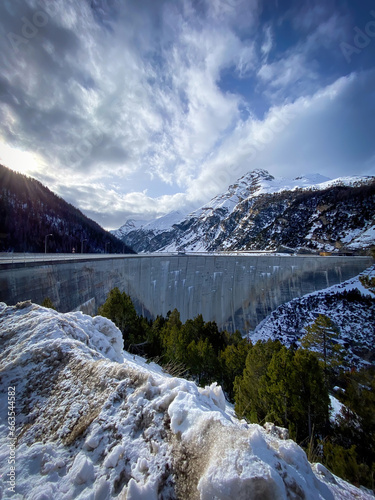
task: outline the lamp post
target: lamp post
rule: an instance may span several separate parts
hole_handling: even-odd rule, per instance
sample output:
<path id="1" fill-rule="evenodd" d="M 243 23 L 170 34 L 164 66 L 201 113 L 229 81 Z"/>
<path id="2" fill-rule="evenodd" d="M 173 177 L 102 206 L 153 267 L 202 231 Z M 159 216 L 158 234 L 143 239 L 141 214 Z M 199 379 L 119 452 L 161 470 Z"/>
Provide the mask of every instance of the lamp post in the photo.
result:
<path id="1" fill-rule="evenodd" d="M 88 240 L 86 239 L 81 239 L 81 251 L 82 255 L 83 253 L 84 242 Z"/>
<path id="2" fill-rule="evenodd" d="M 107 253 L 107 245 L 110 245 L 110 242 L 106 242 L 105 245 L 105 253 Z"/>
<path id="3" fill-rule="evenodd" d="M 45 253 L 47 253 L 47 244 L 48 238 L 49 236 L 53 236 L 53 235 L 51 232 L 49 235 L 48 233 L 45 237 Z"/>

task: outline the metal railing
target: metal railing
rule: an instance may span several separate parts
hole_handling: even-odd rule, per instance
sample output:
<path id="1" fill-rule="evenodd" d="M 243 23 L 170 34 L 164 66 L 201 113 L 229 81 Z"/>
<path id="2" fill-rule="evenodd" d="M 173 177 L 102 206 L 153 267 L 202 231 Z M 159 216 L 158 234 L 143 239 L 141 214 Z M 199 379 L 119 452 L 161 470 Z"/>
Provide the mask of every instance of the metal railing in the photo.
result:
<path id="1" fill-rule="evenodd" d="M 36 263 L 44 264 L 55 262 L 84 261 L 108 259 L 138 258 L 155 257 L 171 257 L 176 256 L 180 257 L 199 256 L 210 256 L 214 257 L 227 256 L 267 256 L 288 257 L 292 256 L 297 257 L 315 257 L 328 258 L 317 255 L 280 253 L 268 251 L 231 251 L 209 252 L 187 252 L 183 253 L 177 252 L 163 252 L 151 253 L 129 254 L 102 254 L 60 253 L 18 253 L 6 252 L 0 253 L 0 265 L 24 265 Z M 338 255 L 333 254 L 329 257 L 338 257 Z"/>

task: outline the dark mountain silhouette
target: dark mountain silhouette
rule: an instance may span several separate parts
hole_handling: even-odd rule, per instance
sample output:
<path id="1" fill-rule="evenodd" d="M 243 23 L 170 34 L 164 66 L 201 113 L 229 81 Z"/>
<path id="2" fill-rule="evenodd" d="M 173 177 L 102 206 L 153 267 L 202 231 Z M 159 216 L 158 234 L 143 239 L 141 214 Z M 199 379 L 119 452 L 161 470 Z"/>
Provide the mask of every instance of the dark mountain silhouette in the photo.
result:
<path id="1" fill-rule="evenodd" d="M 0 251 L 29 252 L 44 252 L 47 234 L 47 252 L 67 252 L 102 253 L 135 253 L 134 251 L 109 232 L 105 231 L 100 225 L 87 217 L 79 210 L 55 194 L 37 180 L 13 171 L 0 164 Z"/>

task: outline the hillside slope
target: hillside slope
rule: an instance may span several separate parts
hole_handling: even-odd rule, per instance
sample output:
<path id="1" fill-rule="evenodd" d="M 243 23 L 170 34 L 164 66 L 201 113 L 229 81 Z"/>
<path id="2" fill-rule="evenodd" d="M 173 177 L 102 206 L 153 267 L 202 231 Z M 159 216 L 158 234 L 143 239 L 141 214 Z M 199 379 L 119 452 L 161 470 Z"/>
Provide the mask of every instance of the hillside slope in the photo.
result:
<path id="1" fill-rule="evenodd" d="M 194 383 L 166 375 L 160 367 L 124 353 L 121 334 L 111 321 L 101 317 L 92 318 L 81 313 L 62 314 L 28 303 L 21 303 L 12 308 L 0 303 L 0 361 L 2 407 L 8 403 L 15 428 L 2 425 L 0 429 L 0 497 L 11 498 L 16 492 L 17 498 L 96 499 L 120 498 L 130 500 L 214 499 L 221 500 L 232 498 L 329 500 L 350 498 L 369 499 L 373 497 L 336 477 L 321 465 L 310 466 L 303 450 L 294 442 L 285 438 L 285 431 L 269 424 L 264 428 L 237 420 L 226 403 L 221 388 L 214 384 L 204 389 L 198 388 Z M 16 468 L 10 472 L 9 458 L 16 461 Z"/>
<path id="2" fill-rule="evenodd" d="M 49 252 L 79 252 L 83 249 L 83 253 L 104 253 L 105 249 L 110 253 L 134 253 L 134 251 L 110 233 L 106 231 L 95 222 L 87 217 L 79 210 L 52 192 L 38 181 L 13 171 L 0 164 L 0 251 L 29 252 L 45 252 L 45 236 L 49 234 L 47 243 Z"/>
<path id="3" fill-rule="evenodd" d="M 186 216 L 174 221 L 169 225 L 163 224 L 161 228 L 157 227 L 156 221 L 135 228 L 125 224 L 118 234 L 123 240 L 137 251 L 175 251 L 276 250 L 283 246 L 297 251 L 302 248 L 314 251 L 335 251 L 358 252 L 364 251 L 375 244 L 375 177 L 346 177 L 330 180 L 318 174 L 314 174 L 293 179 L 276 179 L 265 170 L 255 170 L 242 177 L 223 194 L 215 197 L 206 205 Z"/>
<path id="4" fill-rule="evenodd" d="M 327 316 L 332 320 L 339 331 L 339 341 L 345 348 L 345 354 L 344 359 L 349 367 L 358 367 L 365 362 L 375 363 L 375 285 L 370 283 L 375 283 L 375 265 L 358 276 L 338 285 L 297 298 L 278 307 L 249 334 L 253 343 L 259 340 L 277 339 L 289 347 L 293 343 L 299 343 L 300 338 L 306 333 L 305 328 L 314 322 L 319 314 Z"/>

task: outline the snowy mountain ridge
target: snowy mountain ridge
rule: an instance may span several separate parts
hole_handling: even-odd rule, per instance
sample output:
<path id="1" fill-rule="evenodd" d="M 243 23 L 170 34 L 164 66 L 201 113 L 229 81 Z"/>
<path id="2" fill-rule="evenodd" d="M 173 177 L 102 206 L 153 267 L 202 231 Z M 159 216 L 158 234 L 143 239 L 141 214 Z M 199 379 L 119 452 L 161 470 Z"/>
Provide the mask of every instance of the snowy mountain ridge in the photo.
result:
<path id="1" fill-rule="evenodd" d="M 375 241 L 374 221 L 373 217 L 374 203 L 375 177 L 365 176 L 354 176 L 337 178 L 332 180 L 319 174 L 310 174 L 293 179 L 275 178 L 266 171 L 258 169 L 244 175 L 224 193 L 215 197 L 208 203 L 187 215 L 179 212 L 169 214 L 143 226 L 132 229 L 126 224 L 120 229 L 123 241 L 139 252 L 170 251 L 276 250 L 280 246 L 295 248 L 306 247 L 316 251 L 337 251 L 344 247 L 353 250 L 371 246 Z M 342 201 L 337 218 L 337 203 Z M 365 187 L 373 190 L 365 193 Z"/>
<path id="2" fill-rule="evenodd" d="M 261 169 L 256 169 L 241 177 L 235 184 L 229 186 L 228 190 L 222 194 L 213 198 L 206 204 L 192 212 L 188 213 L 181 211 L 173 211 L 152 221 L 138 220 L 129 219 L 117 230 L 111 231 L 115 236 L 120 237 L 132 231 L 140 229 L 146 230 L 168 230 L 175 224 L 181 221 L 188 216 L 198 216 L 210 209 L 225 208 L 229 210 L 234 208 L 239 202 L 248 197 L 265 193 L 270 193 L 302 187 L 308 188 L 312 186 L 326 182 L 331 182 L 330 179 L 319 174 L 312 174 L 295 178 L 294 180 L 281 178 L 277 180 L 265 170 Z"/>
<path id="3" fill-rule="evenodd" d="M 152 221 L 138 220 L 128 219 L 119 229 L 111 231 L 116 237 L 120 238 L 132 231 L 138 230 L 149 231 L 153 231 L 158 232 L 170 229 L 176 223 L 183 219 L 186 215 L 186 213 L 178 211 L 173 211 Z"/>
<path id="4" fill-rule="evenodd" d="M 56 498 L 63 500 L 74 498 L 79 500 L 119 498 L 131 500 L 182 499 L 275 498 L 279 499 L 302 498 L 307 500 L 328 499 L 369 499 L 374 497 L 334 476 L 320 464 L 310 465 L 303 450 L 286 436 L 284 430 L 267 423 L 264 427 L 237 420 L 226 403 L 221 388 L 214 384 L 203 389 L 188 381 L 171 377 L 158 366 L 122 351 L 122 335 L 111 321 L 100 317 L 92 318 L 79 312 L 63 314 L 26 302 L 10 307 L 0 303 L 1 391 L 4 407 L 8 388 L 15 387 L 16 399 L 16 495 L 20 498 Z M 0 426 L 0 497 L 9 498 L 13 496 L 11 481 L 7 481 L 9 449 L 8 427 Z"/>
<path id="5" fill-rule="evenodd" d="M 131 231 L 133 231 L 141 228 L 148 223 L 148 221 L 142 220 L 136 220 L 130 219 L 128 220 L 127 220 L 123 226 L 122 226 L 117 230 L 112 230 L 111 233 L 118 237 L 120 237 L 125 234 Z"/>

